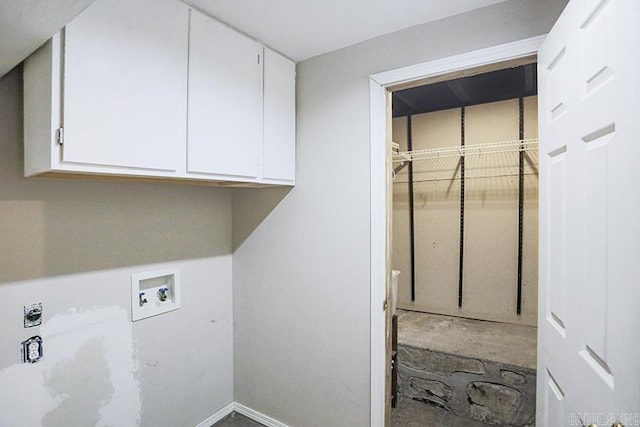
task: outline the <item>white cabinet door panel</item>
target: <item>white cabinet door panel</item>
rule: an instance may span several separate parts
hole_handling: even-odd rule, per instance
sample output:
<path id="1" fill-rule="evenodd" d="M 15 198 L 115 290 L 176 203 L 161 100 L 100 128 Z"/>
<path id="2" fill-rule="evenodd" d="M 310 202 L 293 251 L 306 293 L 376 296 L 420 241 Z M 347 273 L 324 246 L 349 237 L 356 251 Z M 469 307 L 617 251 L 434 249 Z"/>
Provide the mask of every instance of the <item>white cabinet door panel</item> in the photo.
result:
<path id="1" fill-rule="evenodd" d="M 262 66 L 261 62 L 262 46 L 228 27 L 192 9 L 190 22 L 188 128 L 188 172 L 226 176 L 234 176 L 254 179 L 258 176 L 260 156 L 262 148 Z"/>
<path id="2" fill-rule="evenodd" d="M 295 81 L 296 77 L 295 64 L 286 58 L 270 50 L 265 48 L 264 61 L 264 143 L 263 166 L 263 178 L 267 180 L 276 180 L 293 182 L 295 178 L 295 140 L 296 136 L 295 111 Z"/>
<path id="3" fill-rule="evenodd" d="M 65 36 L 63 122 L 65 137 L 62 156 L 64 162 L 172 171 L 185 166 L 188 41 L 188 7 L 180 2 L 168 0 L 98 0 L 67 26 Z"/>

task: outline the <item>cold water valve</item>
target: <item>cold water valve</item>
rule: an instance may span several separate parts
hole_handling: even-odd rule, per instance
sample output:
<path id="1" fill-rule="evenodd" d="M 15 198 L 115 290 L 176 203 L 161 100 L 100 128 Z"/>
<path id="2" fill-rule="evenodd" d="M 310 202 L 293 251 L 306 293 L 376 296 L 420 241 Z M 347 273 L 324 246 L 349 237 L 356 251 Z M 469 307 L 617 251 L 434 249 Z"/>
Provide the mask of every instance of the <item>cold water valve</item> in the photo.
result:
<path id="1" fill-rule="evenodd" d="M 157 290 L 159 291 L 157 292 L 159 301 L 163 302 L 167 301 L 168 297 L 169 289 L 168 287 L 163 287 Z"/>

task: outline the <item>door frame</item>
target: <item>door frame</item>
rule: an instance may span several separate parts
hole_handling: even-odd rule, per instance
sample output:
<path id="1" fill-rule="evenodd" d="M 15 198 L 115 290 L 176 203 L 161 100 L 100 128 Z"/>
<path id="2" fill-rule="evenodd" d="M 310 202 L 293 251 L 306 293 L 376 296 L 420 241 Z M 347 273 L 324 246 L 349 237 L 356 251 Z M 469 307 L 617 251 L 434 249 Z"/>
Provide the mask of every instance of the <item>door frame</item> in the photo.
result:
<path id="1" fill-rule="evenodd" d="M 387 138 L 390 133 L 390 125 L 387 121 L 388 95 L 391 89 L 405 85 L 409 86 L 418 81 L 458 72 L 536 55 L 546 35 L 542 35 L 509 43 L 371 75 L 370 80 L 370 217 L 371 230 L 370 277 L 370 321 L 371 325 L 370 338 L 370 427 L 384 427 L 386 414 L 386 332 L 385 328 L 387 288 L 391 275 L 390 259 L 388 255 L 390 240 L 391 223 L 390 206 L 391 199 L 390 170 L 390 155 L 391 151 Z"/>

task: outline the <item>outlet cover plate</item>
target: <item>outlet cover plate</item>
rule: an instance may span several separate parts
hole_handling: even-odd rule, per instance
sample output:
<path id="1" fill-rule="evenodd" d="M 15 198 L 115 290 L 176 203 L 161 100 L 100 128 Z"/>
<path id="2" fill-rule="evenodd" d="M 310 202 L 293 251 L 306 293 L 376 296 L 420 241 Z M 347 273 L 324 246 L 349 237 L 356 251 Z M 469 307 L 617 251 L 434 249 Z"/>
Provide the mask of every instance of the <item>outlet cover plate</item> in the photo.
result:
<path id="1" fill-rule="evenodd" d="M 24 363 L 36 363 L 42 358 L 43 354 L 43 339 L 39 336 L 34 336 L 21 343 L 21 358 Z"/>
<path id="2" fill-rule="evenodd" d="M 35 303 L 24 306 L 24 328 L 29 328 L 41 325 L 42 319 L 42 303 Z"/>

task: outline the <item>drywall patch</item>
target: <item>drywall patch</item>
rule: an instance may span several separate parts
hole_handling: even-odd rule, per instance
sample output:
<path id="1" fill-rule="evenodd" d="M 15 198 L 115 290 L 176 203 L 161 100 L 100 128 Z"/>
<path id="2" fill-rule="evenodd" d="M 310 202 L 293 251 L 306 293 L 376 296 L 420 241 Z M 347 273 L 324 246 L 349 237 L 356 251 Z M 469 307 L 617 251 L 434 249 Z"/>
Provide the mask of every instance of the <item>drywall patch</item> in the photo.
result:
<path id="1" fill-rule="evenodd" d="M 136 366 L 133 357 L 133 339 L 127 311 L 120 307 L 104 307 L 82 310 L 72 310 L 64 314 L 55 315 L 41 327 L 41 335 L 44 340 L 45 357 L 36 364 L 15 364 L 0 372 L 0 425 L 42 425 L 48 427 L 68 426 L 71 419 L 73 425 L 113 426 L 117 425 L 138 426 L 140 422 L 140 387 L 136 377 Z M 18 408 L 30 408 L 23 412 Z"/>
<path id="2" fill-rule="evenodd" d="M 0 426 L 40 426 L 42 417 L 45 413 L 57 407 L 61 403 L 61 398 L 52 396 L 44 386 L 44 376 L 49 364 L 45 359 L 35 364 L 17 364 L 0 371 Z"/>
<path id="3" fill-rule="evenodd" d="M 53 366 L 50 372 L 46 374 L 44 384 L 55 396 L 64 396 L 58 406 L 47 413 L 42 420 L 42 427 L 50 427 L 68 425 L 98 425 L 100 420 L 100 410 L 106 403 L 111 401 L 114 391 L 113 385 L 111 384 L 108 363 L 104 355 L 104 346 L 102 340 L 95 338 L 85 343 L 79 350 L 73 360 L 65 360 Z"/>

